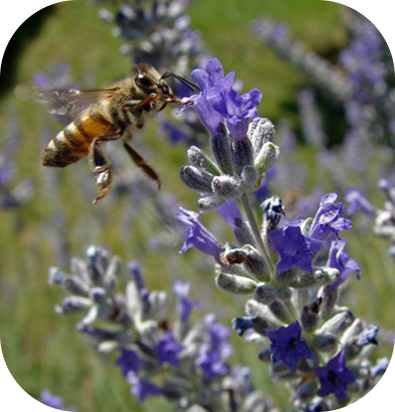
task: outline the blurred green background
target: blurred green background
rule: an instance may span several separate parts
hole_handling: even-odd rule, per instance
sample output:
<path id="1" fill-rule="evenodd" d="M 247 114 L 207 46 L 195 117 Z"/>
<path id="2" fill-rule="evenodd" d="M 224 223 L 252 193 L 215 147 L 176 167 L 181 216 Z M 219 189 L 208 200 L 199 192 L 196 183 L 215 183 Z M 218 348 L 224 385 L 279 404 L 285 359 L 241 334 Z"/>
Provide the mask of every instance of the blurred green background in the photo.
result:
<path id="1" fill-rule="evenodd" d="M 196 273 L 193 269 L 202 257 L 198 252 L 190 251 L 185 256 L 177 255 L 177 246 L 172 253 L 150 253 L 146 239 L 162 225 L 159 219 L 147 224 L 148 212 L 137 206 L 132 197 L 116 203 L 108 198 L 94 208 L 89 202 L 95 190 L 91 179 L 92 192 L 87 196 L 80 188 L 79 176 L 89 176 L 87 163 L 83 161 L 60 173 L 41 167 L 40 158 L 44 134 L 48 141 L 61 127 L 41 106 L 15 100 L 13 90 L 18 83 L 30 83 L 33 74 L 46 71 L 60 63 L 70 64 L 73 81 L 82 85 L 88 77 L 92 87 L 98 87 L 128 74 L 131 61 L 118 52 L 123 41 L 111 34 L 111 25 L 103 23 L 97 15 L 98 9 L 87 0 L 79 0 L 57 4 L 38 12 L 22 25 L 15 34 L 5 54 L 1 70 L 0 137 L 8 133 L 12 116 L 17 116 L 21 144 L 17 154 L 17 177 L 33 179 L 35 187 L 34 198 L 27 206 L 14 210 L 0 211 L 0 322 L 3 354 L 11 373 L 24 390 L 36 398 L 44 387 L 64 397 L 66 406 L 77 406 L 80 412 L 151 410 L 172 411 L 171 406 L 159 400 L 149 400 L 140 410 L 119 370 L 113 366 L 113 360 L 97 356 L 87 339 L 73 331 L 79 316 L 62 318 L 54 314 L 53 307 L 65 296 L 60 289 L 46 285 L 48 268 L 59 265 L 67 271 L 66 262 L 59 262 L 56 250 L 58 238 L 53 217 L 61 206 L 64 217 L 62 240 L 72 255 L 80 256 L 90 243 L 106 245 L 125 260 L 139 259 L 151 288 L 170 290 L 175 277 L 191 281 L 193 298 L 205 300 L 205 311 L 214 310 L 227 326 L 232 317 L 242 314 L 244 298 L 230 297 L 215 289 L 213 272 L 209 267 Z M 226 71 L 235 70 L 237 78 L 243 80 L 245 89 L 256 87 L 262 90 L 264 95 L 259 114 L 268 117 L 275 123 L 284 116 L 296 120 L 296 91 L 309 80 L 277 58 L 275 54 L 252 36 L 249 26 L 252 20 L 266 13 L 278 21 L 287 20 L 294 35 L 318 53 L 329 58 L 344 46 L 347 39 L 343 23 L 344 7 L 330 2 L 299 0 L 275 1 L 247 0 L 195 0 L 189 7 L 193 28 L 199 30 L 209 51 L 223 62 Z M 363 267 L 363 280 L 357 283 L 352 278 L 352 287 L 347 296 L 349 304 L 356 314 L 387 329 L 393 328 L 395 279 L 393 262 L 386 255 L 386 242 L 366 232 L 362 235 L 356 230 L 347 236 L 349 254 Z M 186 162 L 185 146 L 171 146 L 166 140 L 157 138 L 156 126 L 153 122 L 144 135 L 144 143 L 139 143 L 163 178 L 164 190 L 177 195 L 181 205 L 194 209 L 194 195 L 183 187 L 178 178 L 179 167 Z M 272 384 L 264 365 L 256 362 L 257 349 L 247 349 L 241 338 L 231 335 L 235 350 L 234 362 L 246 364 L 252 369 L 254 383 L 285 409 L 287 404 L 280 384 Z M 119 218 L 129 208 L 139 214 L 130 227 L 125 227 Z M 384 344 L 377 351 L 377 356 L 390 356 L 393 348 Z M 309 147 L 300 149 L 300 161 L 309 161 Z M 377 196 L 372 202 L 379 206 L 382 199 Z M 140 173 L 133 164 L 130 173 Z M 223 232 L 223 240 L 231 233 Z"/>

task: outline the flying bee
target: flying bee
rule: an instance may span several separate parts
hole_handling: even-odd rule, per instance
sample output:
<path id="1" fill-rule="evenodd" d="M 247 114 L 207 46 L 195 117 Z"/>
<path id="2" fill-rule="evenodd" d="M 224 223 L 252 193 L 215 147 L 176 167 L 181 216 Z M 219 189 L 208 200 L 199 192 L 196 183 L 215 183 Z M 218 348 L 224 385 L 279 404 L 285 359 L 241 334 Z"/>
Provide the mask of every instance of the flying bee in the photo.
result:
<path id="1" fill-rule="evenodd" d="M 148 177 L 156 182 L 160 190 L 161 182 L 157 173 L 131 145 L 133 129 L 142 129 L 147 118 L 164 109 L 168 104 L 183 105 L 190 104 L 175 96 L 170 87 L 165 80 L 171 76 L 180 81 L 194 91 L 201 90 L 197 85 L 180 76 L 170 72 L 160 75 L 156 69 L 147 64 L 139 64 L 132 68 L 132 75 L 113 84 L 110 88 L 101 90 L 48 90 L 28 89 L 23 86 L 17 88 L 16 93 L 22 97 L 33 97 L 39 102 L 52 104 L 52 113 L 63 115 L 70 113 L 74 115 L 74 120 L 55 136 L 46 147 L 42 156 L 42 165 L 63 168 L 83 158 L 88 157 L 90 169 L 95 176 L 95 183 L 100 195 L 93 200 L 94 204 L 104 197 L 110 189 L 112 184 L 112 177 L 110 163 L 100 147 L 106 142 L 118 140 L 124 137 L 123 145 L 130 157 L 142 170 Z M 128 128 L 130 133 L 124 134 Z"/>

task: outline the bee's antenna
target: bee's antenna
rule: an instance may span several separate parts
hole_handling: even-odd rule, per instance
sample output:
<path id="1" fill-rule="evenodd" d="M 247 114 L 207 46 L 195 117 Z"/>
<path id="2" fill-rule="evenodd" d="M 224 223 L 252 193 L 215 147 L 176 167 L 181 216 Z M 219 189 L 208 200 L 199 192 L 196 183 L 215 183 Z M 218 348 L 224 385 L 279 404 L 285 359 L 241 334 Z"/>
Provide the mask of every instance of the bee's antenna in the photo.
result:
<path id="1" fill-rule="evenodd" d="M 197 91 L 201 92 L 201 88 L 196 84 L 188 80 L 181 76 L 171 72 L 167 72 L 162 75 L 161 80 L 165 79 L 169 77 L 173 77 L 180 81 L 182 83 L 193 91 L 195 92 Z"/>

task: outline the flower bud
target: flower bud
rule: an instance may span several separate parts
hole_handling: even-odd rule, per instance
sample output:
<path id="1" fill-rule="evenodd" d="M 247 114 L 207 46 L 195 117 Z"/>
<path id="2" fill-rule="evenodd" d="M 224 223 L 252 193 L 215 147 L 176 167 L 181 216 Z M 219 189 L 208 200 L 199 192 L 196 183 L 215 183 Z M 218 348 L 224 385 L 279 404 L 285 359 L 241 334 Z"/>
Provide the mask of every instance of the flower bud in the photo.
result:
<path id="1" fill-rule="evenodd" d="M 234 139 L 231 144 L 231 156 L 233 167 L 234 172 L 240 175 L 244 167 L 253 165 L 254 161 L 254 154 L 252 144 L 250 140 L 246 137 L 239 139 Z"/>
<path id="2" fill-rule="evenodd" d="M 233 275 L 228 274 L 220 273 L 215 280 L 218 287 L 225 291 L 236 294 L 246 294 L 253 293 L 257 285 L 253 280 L 244 277 Z"/>
<path id="3" fill-rule="evenodd" d="M 288 324 L 292 322 L 292 321 L 286 308 L 282 303 L 277 300 L 275 301 L 269 305 L 269 308 L 272 314 L 277 317 L 280 321 Z"/>
<path id="4" fill-rule="evenodd" d="M 299 389 L 296 396 L 301 402 L 305 403 L 313 399 L 316 394 L 318 387 L 317 381 L 315 379 L 313 380 L 309 380 L 302 385 Z"/>
<path id="5" fill-rule="evenodd" d="M 339 342 L 338 338 L 335 335 L 331 334 L 317 334 L 314 338 L 312 344 L 315 349 L 321 352 L 324 352 L 329 353 L 334 351 L 337 349 Z"/>
<path id="6" fill-rule="evenodd" d="M 270 142 L 266 142 L 263 146 L 259 153 L 256 157 L 254 163 L 255 168 L 257 169 L 260 174 L 264 173 L 268 171 L 274 164 L 278 159 L 280 155 L 280 151 L 279 147 Z"/>
<path id="7" fill-rule="evenodd" d="M 322 298 L 323 296 L 322 309 L 321 309 L 323 317 L 328 317 L 332 312 L 337 302 L 338 296 L 338 290 L 337 288 L 333 288 L 330 286 L 326 286 L 324 289 Z"/>
<path id="8" fill-rule="evenodd" d="M 96 288 L 92 288 L 89 295 L 90 295 L 90 299 L 97 304 L 101 305 L 102 304 L 105 302 L 106 298 L 106 293 L 104 289 L 100 287 L 94 287 Z"/>
<path id="9" fill-rule="evenodd" d="M 329 333 L 337 335 L 343 332 L 354 322 L 355 318 L 352 312 L 347 308 L 338 312 L 323 325 L 320 330 L 321 333 Z"/>
<path id="10" fill-rule="evenodd" d="M 212 181 L 212 189 L 215 194 L 226 199 L 237 199 L 241 197 L 244 192 L 244 186 L 242 180 L 229 175 L 221 175 L 223 176 L 215 177 Z"/>
<path id="11" fill-rule="evenodd" d="M 187 152 L 188 159 L 192 165 L 201 168 L 210 173 L 214 175 L 220 175 L 221 173 L 216 164 L 199 148 L 193 145 Z"/>
<path id="12" fill-rule="evenodd" d="M 218 196 L 215 194 L 212 194 L 202 197 L 197 200 L 196 204 L 200 210 L 206 211 L 214 209 L 222 205 L 222 204 L 227 200 L 222 197 Z"/>
<path id="13" fill-rule="evenodd" d="M 258 172 L 253 166 L 249 165 L 243 167 L 243 169 L 241 175 L 245 189 L 248 192 L 252 192 L 256 190 L 257 188 L 258 181 L 259 177 L 259 173 Z"/>
<path id="14" fill-rule="evenodd" d="M 234 234 L 240 245 L 250 245 L 255 246 L 256 244 L 251 230 L 249 224 L 240 219 L 236 219 L 235 222 Z"/>
<path id="15" fill-rule="evenodd" d="M 305 331 L 309 333 L 315 331 L 318 325 L 320 319 L 319 316 L 320 306 L 322 302 L 322 298 L 317 298 L 312 304 L 303 307 L 301 316 L 301 320 L 302 326 Z"/>
<path id="16" fill-rule="evenodd" d="M 293 294 L 291 289 L 287 287 L 282 287 L 278 288 L 276 293 L 279 300 L 286 302 L 286 301 L 290 301 L 292 298 L 292 294 Z"/>
<path id="17" fill-rule="evenodd" d="M 213 153 L 215 160 L 217 164 L 220 168 L 223 173 L 232 174 L 233 170 L 231 158 L 231 151 L 230 136 L 227 134 L 216 134 L 218 135 L 210 136 L 209 140 L 212 153 Z"/>
<path id="18" fill-rule="evenodd" d="M 64 314 L 77 313 L 85 311 L 91 307 L 93 302 L 89 299 L 77 296 L 70 296 L 65 298 L 60 306 L 56 306 L 55 311 L 56 313 L 60 314 Z"/>
<path id="19" fill-rule="evenodd" d="M 294 281 L 297 271 L 296 267 L 293 267 L 292 269 L 281 272 L 276 271 L 275 275 L 275 279 L 274 277 L 276 283 L 282 286 L 286 286 L 290 284 L 293 279 Z"/>
<path id="20" fill-rule="evenodd" d="M 258 154 L 265 143 L 273 140 L 275 128 L 273 124 L 269 119 L 265 118 L 260 118 L 252 121 L 249 125 L 247 136 L 251 140 L 254 150 L 255 154 Z"/>
<path id="21" fill-rule="evenodd" d="M 108 293 L 114 292 L 116 290 L 118 283 L 118 279 L 120 275 L 121 271 L 121 260 L 118 256 L 114 256 L 111 260 L 109 265 L 106 271 L 104 276 L 103 283 L 105 288 Z"/>
<path id="22" fill-rule="evenodd" d="M 241 336 L 249 329 L 253 328 L 253 319 L 255 318 L 245 317 L 238 317 L 231 320 L 232 328 L 233 328 L 239 336 Z"/>
<path id="23" fill-rule="evenodd" d="M 224 263 L 229 265 L 240 264 L 246 261 L 248 255 L 246 251 L 240 248 L 234 248 L 236 249 L 231 249 L 224 252 L 221 257 Z"/>
<path id="24" fill-rule="evenodd" d="M 271 363 L 271 357 L 272 353 L 270 349 L 268 348 L 267 348 L 258 353 L 258 357 L 262 362 L 267 363 Z"/>
<path id="25" fill-rule="evenodd" d="M 253 318 L 252 324 L 253 330 L 259 334 L 259 335 L 266 336 L 266 331 L 275 329 L 278 327 L 275 323 L 270 320 L 265 316 L 257 316 Z"/>
<path id="26" fill-rule="evenodd" d="M 267 284 L 261 284 L 255 289 L 254 298 L 255 300 L 260 303 L 264 305 L 270 305 L 276 300 L 277 296 L 275 287 L 271 285 Z"/>
<path id="27" fill-rule="evenodd" d="M 49 285 L 58 284 L 63 284 L 66 278 L 66 277 L 65 273 L 61 271 L 56 267 L 50 267 L 49 270 L 48 283 Z"/>
<path id="28" fill-rule="evenodd" d="M 243 268 L 257 280 L 260 281 L 267 281 L 271 278 L 267 271 L 266 264 L 264 260 L 258 251 L 253 247 L 249 245 L 246 245 L 242 247 L 246 252 L 246 258 L 243 264 Z"/>
<path id="29" fill-rule="evenodd" d="M 180 178 L 183 183 L 191 189 L 196 191 L 200 193 L 211 193 L 211 186 L 214 176 L 210 173 L 209 173 L 202 169 L 192 166 L 183 166 L 180 170 Z"/>
<path id="30" fill-rule="evenodd" d="M 74 295 L 83 296 L 88 296 L 89 292 L 88 286 L 81 278 L 74 276 L 69 276 L 64 278 L 63 285 L 67 291 Z"/>

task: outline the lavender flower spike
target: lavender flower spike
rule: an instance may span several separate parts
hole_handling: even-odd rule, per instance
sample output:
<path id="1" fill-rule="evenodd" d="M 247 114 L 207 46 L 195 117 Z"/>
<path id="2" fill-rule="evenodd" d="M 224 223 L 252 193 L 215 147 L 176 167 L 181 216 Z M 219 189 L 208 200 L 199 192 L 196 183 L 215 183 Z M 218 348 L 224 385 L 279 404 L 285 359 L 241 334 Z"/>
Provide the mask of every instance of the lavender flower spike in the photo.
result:
<path id="1" fill-rule="evenodd" d="M 195 301 L 190 300 L 188 296 L 192 285 L 188 282 L 176 281 L 173 287 L 173 293 L 177 296 L 178 300 L 177 313 L 180 318 L 182 322 L 187 322 L 190 316 L 191 310 L 192 312 L 193 307 L 197 306 L 201 307 L 201 302 Z"/>
<path id="2" fill-rule="evenodd" d="M 200 215 L 192 211 L 180 207 L 181 213 L 174 214 L 176 218 L 188 227 L 187 232 L 187 238 L 180 252 L 182 255 L 190 248 L 195 248 L 206 254 L 211 255 L 216 258 L 219 258 L 220 252 L 220 246 L 217 240 L 200 222 Z"/>
<path id="3" fill-rule="evenodd" d="M 257 117 L 257 107 L 261 100 L 262 96 L 261 92 L 257 89 L 253 89 L 249 92 L 240 96 L 232 87 L 234 79 L 234 71 L 225 76 L 221 62 L 214 57 L 207 62 L 206 69 L 195 69 L 192 73 L 193 78 L 203 91 L 200 94 L 194 97 L 194 107 L 204 124 L 211 133 L 215 136 L 221 128 L 221 124 L 225 124 L 234 139 L 240 139 L 246 136 L 250 119 Z"/>

